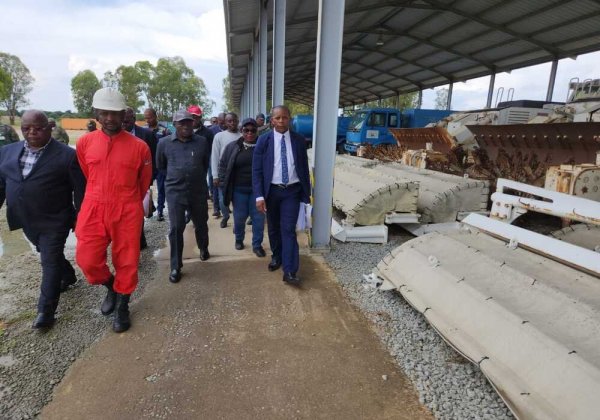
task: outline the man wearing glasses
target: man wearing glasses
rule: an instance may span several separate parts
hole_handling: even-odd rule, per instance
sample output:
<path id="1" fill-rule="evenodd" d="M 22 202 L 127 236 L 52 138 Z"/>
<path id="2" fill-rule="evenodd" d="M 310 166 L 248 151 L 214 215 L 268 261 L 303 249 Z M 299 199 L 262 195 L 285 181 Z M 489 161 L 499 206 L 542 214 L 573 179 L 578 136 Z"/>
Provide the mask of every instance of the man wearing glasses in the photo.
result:
<path id="1" fill-rule="evenodd" d="M 32 325 L 33 329 L 47 329 L 53 326 L 60 293 L 77 281 L 74 269 L 64 255 L 64 246 L 70 230 L 74 227 L 77 214 L 83 198 L 85 187 L 85 180 L 78 163 L 75 150 L 51 138 L 52 127 L 49 125 L 47 116 L 41 111 L 31 110 L 23 113 L 21 129 L 26 141 L 10 144 L 0 149 L 0 208 L 6 199 L 7 209 L 7 219 L 10 230 L 22 228 L 26 236 L 40 253 L 42 269 L 41 292 L 38 301 L 37 310 L 38 314 Z"/>

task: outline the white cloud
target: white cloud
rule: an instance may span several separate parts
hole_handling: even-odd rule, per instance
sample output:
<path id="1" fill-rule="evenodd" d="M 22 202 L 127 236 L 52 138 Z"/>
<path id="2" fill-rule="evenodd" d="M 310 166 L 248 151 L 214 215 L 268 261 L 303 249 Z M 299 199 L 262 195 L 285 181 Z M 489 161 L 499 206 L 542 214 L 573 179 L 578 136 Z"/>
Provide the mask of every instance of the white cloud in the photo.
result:
<path id="1" fill-rule="evenodd" d="M 171 0 L 167 2 L 159 0 L 134 1 L 108 0 L 98 3 L 92 1 L 62 0 L 43 2 L 32 0 L 22 0 L 2 9 L 3 23 L 0 27 L 0 39 L 11 39 L 10 43 L 3 44 L 0 50 L 16 55 L 28 66 L 36 80 L 33 90 L 29 97 L 32 107 L 50 110 L 60 110 L 73 109 L 70 91 L 70 79 L 81 70 L 90 69 L 101 79 L 106 71 L 113 71 L 120 65 L 131 65 L 140 60 L 147 60 L 155 64 L 160 57 L 181 56 L 204 82 L 209 90 L 209 96 L 217 102 L 217 112 L 222 102 L 222 79 L 227 75 L 227 67 L 224 17 L 221 4 L 212 0 Z"/>

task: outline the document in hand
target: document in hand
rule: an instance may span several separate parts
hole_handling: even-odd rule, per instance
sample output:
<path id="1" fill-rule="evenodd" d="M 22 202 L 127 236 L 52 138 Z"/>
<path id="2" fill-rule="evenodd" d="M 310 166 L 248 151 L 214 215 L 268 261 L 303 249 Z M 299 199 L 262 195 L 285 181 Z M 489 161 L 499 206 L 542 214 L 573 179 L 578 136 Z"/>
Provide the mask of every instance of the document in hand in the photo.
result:
<path id="1" fill-rule="evenodd" d="M 298 216 L 296 228 L 296 231 L 303 231 L 312 228 L 312 205 L 305 203 L 300 203 Z"/>

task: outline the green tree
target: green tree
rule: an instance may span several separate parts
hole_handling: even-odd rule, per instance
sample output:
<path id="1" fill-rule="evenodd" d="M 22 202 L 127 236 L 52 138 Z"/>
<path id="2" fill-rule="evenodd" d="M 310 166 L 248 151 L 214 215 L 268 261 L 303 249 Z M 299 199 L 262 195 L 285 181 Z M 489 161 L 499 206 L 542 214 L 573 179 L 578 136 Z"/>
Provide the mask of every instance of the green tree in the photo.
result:
<path id="1" fill-rule="evenodd" d="M 118 85 L 117 77 L 116 77 L 114 73 L 110 71 L 106 71 L 103 76 L 102 83 L 103 87 L 107 87 L 115 89 L 117 89 Z"/>
<path id="2" fill-rule="evenodd" d="M 13 82 L 8 72 L 1 68 L 0 69 L 0 102 L 5 100 L 9 97 Z"/>
<path id="3" fill-rule="evenodd" d="M 389 108 L 407 109 L 416 108 L 418 105 L 418 95 L 417 91 L 412 93 L 402 94 L 402 95 L 390 97 L 379 100 L 375 100 L 367 102 L 364 106 L 364 108 L 384 107 Z"/>
<path id="4" fill-rule="evenodd" d="M 443 109 L 447 109 L 447 106 L 449 90 L 447 88 L 437 89 L 436 94 L 435 105 L 435 109 L 441 110 Z"/>
<path id="5" fill-rule="evenodd" d="M 159 115 L 168 115 L 181 108 L 186 107 L 190 104 L 197 104 L 201 106 L 206 114 L 211 114 L 214 102 L 208 99 L 207 90 L 202 80 L 195 75 L 193 70 L 186 66 L 185 61 L 180 57 L 168 57 L 159 59 L 149 83 L 148 94 L 148 100 L 156 110 Z"/>
<path id="6" fill-rule="evenodd" d="M 299 115 L 308 114 L 312 114 L 313 112 L 313 107 L 307 105 L 292 101 L 286 100 L 284 100 L 284 105 L 288 107 L 292 116 Z"/>
<path id="7" fill-rule="evenodd" d="M 26 105 L 29 103 L 26 97 L 31 92 L 34 79 L 31 75 L 29 70 L 21 60 L 16 56 L 5 53 L 0 53 L 0 68 L 4 70 L 9 76 L 12 81 L 8 94 L 1 102 L 7 110 L 9 116 L 10 124 L 13 125 L 18 107 Z"/>
<path id="8" fill-rule="evenodd" d="M 137 112 L 140 107 L 145 103 L 141 99 L 140 101 L 142 78 L 135 66 L 126 66 L 122 65 L 117 68 L 115 75 L 118 85 L 118 89 L 125 97 L 126 104 L 132 108 Z"/>
<path id="9" fill-rule="evenodd" d="M 229 74 L 222 80 L 223 96 L 223 104 L 222 111 L 227 112 L 229 111 L 238 113 L 238 109 L 234 105 L 231 92 L 230 81 Z"/>
<path id="10" fill-rule="evenodd" d="M 75 107 L 82 116 L 88 117 L 92 117 L 92 100 L 95 92 L 102 87 L 100 82 L 94 73 L 90 70 L 85 70 L 80 72 L 71 79 L 71 90 Z"/>
<path id="11" fill-rule="evenodd" d="M 148 107 L 154 108 L 149 96 L 150 83 L 154 74 L 154 66 L 148 61 L 137 61 L 134 65 L 138 75 L 139 91 L 143 99 L 146 103 Z"/>

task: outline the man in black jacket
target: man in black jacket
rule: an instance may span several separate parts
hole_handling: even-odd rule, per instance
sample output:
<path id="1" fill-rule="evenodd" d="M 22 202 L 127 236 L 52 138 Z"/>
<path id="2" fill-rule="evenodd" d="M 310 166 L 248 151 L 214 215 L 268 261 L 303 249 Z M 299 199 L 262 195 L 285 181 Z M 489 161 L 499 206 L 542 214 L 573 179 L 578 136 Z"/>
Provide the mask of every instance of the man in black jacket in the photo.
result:
<path id="1" fill-rule="evenodd" d="M 41 256 L 42 274 L 41 292 L 38 302 L 38 314 L 32 326 L 34 328 L 51 328 L 55 321 L 55 312 L 58 304 L 60 293 L 77 280 L 74 269 L 64 256 L 64 246 L 70 229 L 74 228 L 77 214 L 83 198 L 85 187 L 85 180 L 78 163 L 75 150 L 51 138 L 51 127 L 45 114 L 41 111 L 31 110 L 23 114 L 21 128 L 26 141 L 10 144 L 0 149 L 0 206 L 7 200 L 7 219 L 10 230 L 22 228 L 28 239 L 35 245 Z"/>
<path id="2" fill-rule="evenodd" d="M 189 210 L 195 229 L 196 243 L 200 251 L 200 258 L 203 262 L 211 257 L 208 248 L 209 243 L 207 219 L 208 215 L 206 177 L 210 153 L 206 139 L 193 133 L 193 116 L 183 108 L 175 113 L 173 119 L 176 131 L 174 134 L 160 139 L 157 149 L 156 165 L 158 169 L 165 172 L 166 176 L 165 184 L 170 226 L 169 234 L 171 271 L 168 280 L 175 284 L 181 277 L 183 246 L 183 234 L 185 227 L 185 210 Z"/>
<path id="3" fill-rule="evenodd" d="M 136 116 L 135 111 L 129 107 L 125 109 L 125 114 L 122 125 L 123 130 L 129 132 L 144 141 L 149 146 L 151 153 L 153 165 L 153 180 L 156 175 L 155 163 L 157 143 L 157 140 L 153 132 L 147 128 L 141 127 L 135 124 L 136 120 Z M 140 249 L 144 249 L 147 248 L 147 242 L 144 231 L 143 226 L 142 227 L 140 242 Z"/>

